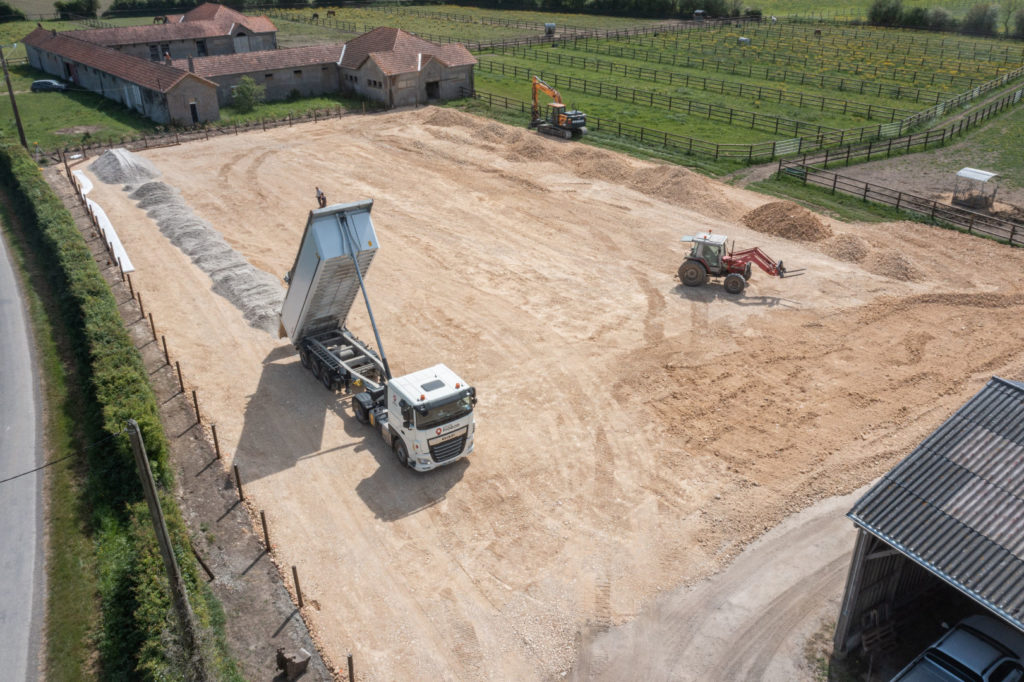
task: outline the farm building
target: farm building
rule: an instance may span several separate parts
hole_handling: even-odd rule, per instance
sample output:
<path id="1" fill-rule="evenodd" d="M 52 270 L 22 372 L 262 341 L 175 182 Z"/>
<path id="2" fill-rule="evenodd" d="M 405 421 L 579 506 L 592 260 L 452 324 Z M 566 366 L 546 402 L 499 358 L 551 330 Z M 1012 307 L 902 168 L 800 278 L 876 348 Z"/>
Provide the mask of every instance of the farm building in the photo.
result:
<path id="1" fill-rule="evenodd" d="M 194 74 L 163 64 L 141 59 L 64 34 L 38 28 L 24 39 L 30 64 L 35 68 L 63 79 L 122 104 L 159 123 L 189 125 L 219 119 L 219 108 L 216 83 Z"/>
<path id="2" fill-rule="evenodd" d="M 463 88 L 473 90 L 473 68 L 477 61 L 462 44 L 440 45 L 423 40 L 399 29 L 387 27 L 379 27 L 346 43 L 340 61 L 341 90 L 381 102 L 390 108 L 459 98 Z"/>
<path id="3" fill-rule="evenodd" d="M 199 57 L 275 49 L 277 45 L 275 25 L 265 16 L 249 17 L 227 7 L 212 3 L 205 3 L 182 15 L 168 16 L 167 23 L 81 30 L 70 32 L 76 38 L 114 49 L 120 52 L 151 61 L 163 61 L 168 54 L 173 58 Z"/>
<path id="4" fill-rule="evenodd" d="M 955 590 L 978 607 L 1024 631 L 1024 408 L 1024 384 L 993 377 L 988 384 L 876 484 L 858 501 L 848 515 L 859 529 L 835 636 L 834 651 L 840 655 L 880 636 L 905 614 L 921 595 L 931 590 Z M 950 601 L 940 597 L 927 600 L 934 605 Z"/>
<path id="5" fill-rule="evenodd" d="M 295 92 L 304 97 L 339 92 L 339 73 L 337 65 L 343 49 L 343 44 L 308 46 L 250 53 L 175 60 L 173 66 L 217 83 L 219 103 L 222 107 L 231 103 L 233 89 L 243 77 L 249 76 L 258 84 L 265 86 L 265 100 L 273 101 L 286 99 Z"/>

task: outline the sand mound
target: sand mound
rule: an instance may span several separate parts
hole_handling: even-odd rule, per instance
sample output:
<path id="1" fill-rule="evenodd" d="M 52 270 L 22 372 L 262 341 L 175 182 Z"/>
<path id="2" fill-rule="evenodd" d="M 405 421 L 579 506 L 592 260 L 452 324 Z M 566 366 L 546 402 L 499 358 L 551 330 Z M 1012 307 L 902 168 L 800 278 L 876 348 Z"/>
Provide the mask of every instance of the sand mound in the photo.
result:
<path id="1" fill-rule="evenodd" d="M 226 242 L 221 234 L 207 223 L 193 214 L 176 189 L 162 182 L 150 181 L 133 188 L 129 187 L 130 197 L 154 219 L 163 234 L 213 280 L 213 291 L 227 299 L 241 311 L 245 319 L 251 326 L 273 333 L 277 330 L 277 315 L 283 300 L 284 290 L 276 277 L 255 268 Z"/>
<path id="2" fill-rule="evenodd" d="M 528 160 L 542 160 L 550 156 L 549 152 L 545 147 L 542 142 L 532 137 L 525 137 L 512 146 L 511 153 Z"/>
<path id="3" fill-rule="evenodd" d="M 159 176 L 159 171 L 149 160 L 135 155 L 123 148 L 115 148 L 107 151 L 89 166 L 90 170 L 102 181 L 108 184 L 137 184 Z"/>
<path id="4" fill-rule="evenodd" d="M 442 108 L 438 108 L 433 112 L 424 120 L 424 124 L 443 127 L 454 126 L 471 126 L 475 127 L 479 125 L 479 121 L 468 115 L 453 109 Z"/>
<path id="5" fill-rule="evenodd" d="M 743 223 L 757 231 L 794 240 L 817 242 L 832 236 L 831 229 L 807 209 L 787 200 L 765 204 L 741 217 Z"/>
<path id="6" fill-rule="evenodd" d="M 523 131 L 509 126 L 506 126 L 496 123 L 485 124 L 478 132 L 477 135 L 478 139 L 487 142 L 505 144 L 511 144 L 517 142 L 523 138 Z"/>
<path id="7" fill-rule="evenodd" d="M 868 257 L 871 248 L 867 241 L 856 235 L 849 233 L 840 233 L 826 241 L 823 246 L 823 251 L 831 257 L 844 262 L 861 263 Z"/>
<path id="8" fill-rule="evenodd" d="M 922 281 L 925 277 L 924 273 L 914 265 L 912 261 L 903 254 L 892 251 L 875 251 L 865 263 L 865 269 L 875 274 L 901 281 Z"/>

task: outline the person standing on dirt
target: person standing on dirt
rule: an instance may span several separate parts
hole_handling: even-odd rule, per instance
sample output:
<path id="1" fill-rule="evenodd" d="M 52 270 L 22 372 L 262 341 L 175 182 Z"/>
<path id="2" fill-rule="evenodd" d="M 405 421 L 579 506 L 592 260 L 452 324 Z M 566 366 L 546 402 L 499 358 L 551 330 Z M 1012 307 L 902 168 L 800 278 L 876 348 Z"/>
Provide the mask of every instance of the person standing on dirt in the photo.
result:
<path id="1" fill-rule="evenodd" d="M 326 197 L 323 191 L 318 187 L 316 187 L 316 197 L 319 208 L 324 208 L 326 205 Z"/>

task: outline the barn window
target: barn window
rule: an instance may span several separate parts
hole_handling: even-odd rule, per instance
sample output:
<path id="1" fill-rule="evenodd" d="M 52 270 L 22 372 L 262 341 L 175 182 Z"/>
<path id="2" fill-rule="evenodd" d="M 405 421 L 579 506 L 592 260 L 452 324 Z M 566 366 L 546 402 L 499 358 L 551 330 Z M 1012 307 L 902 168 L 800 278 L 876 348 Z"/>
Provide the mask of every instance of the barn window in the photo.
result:
<path id="1" fill-rule="evenodd" d="M 265 80 L 271 80 L 273 77 L 273 73 L 268 73 L 264 75 Z"/>
<path id="2" fill-rule="evenodd" d="M 197 40 L 196 43 L 197 55 L 202 57 L 203 56 L 207 56 L 207 48 L 205 40 Z"/>
<path id="3" fill-rule="evenodd" d="M 160 55 L 158 45 L 149 45 L 150 57 L 151 61 L 160 61 Z"/>
<path id="4" fill-rule="evenodd" d="M 168 44 L 161 44 L 160 46 L 160 50 L 162 55 L 169 55 L 170 53 L 170 45 Z"/>
<path id="5" fill-rule="evenodd" d="M 294 70 L 293 73 L 293 75 L 297 77 L 301 77 L 302 75 L 302 70 Z"/>

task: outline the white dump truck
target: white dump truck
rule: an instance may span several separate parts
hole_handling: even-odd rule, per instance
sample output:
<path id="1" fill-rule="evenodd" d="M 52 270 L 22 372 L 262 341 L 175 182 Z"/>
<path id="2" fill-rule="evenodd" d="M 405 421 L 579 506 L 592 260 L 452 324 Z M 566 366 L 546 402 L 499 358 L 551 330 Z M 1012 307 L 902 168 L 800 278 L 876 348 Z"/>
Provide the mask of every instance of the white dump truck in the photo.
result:
<path id="1" fill-rule="evenodd" d="M 365 277 L 379 244 L 370 216 L 373 200 L 355 202 L 311 210 L 295 263 L 285 278 L 289 285 L 280 314 L 281 337 L 288 336 L 297 349 L 302 363 L 328 390 L 351 392 L 353 413 L 360 422 L 373 425 L 394 451 L 401 463 L 421 472 L 457 461 L 474 451 L 476 390 L 443 364 L 394 378 L 385 356 L 365 285 Z M 361 291 L 377 345 L 376 351 L 348 331 L 345 324 L 355 299 Z"/>

